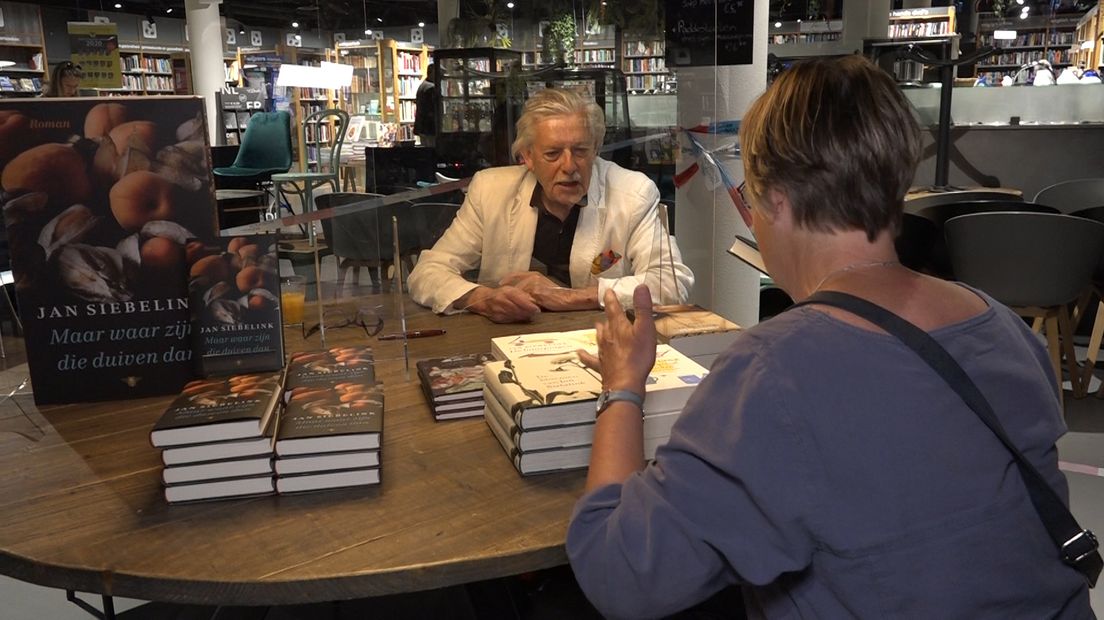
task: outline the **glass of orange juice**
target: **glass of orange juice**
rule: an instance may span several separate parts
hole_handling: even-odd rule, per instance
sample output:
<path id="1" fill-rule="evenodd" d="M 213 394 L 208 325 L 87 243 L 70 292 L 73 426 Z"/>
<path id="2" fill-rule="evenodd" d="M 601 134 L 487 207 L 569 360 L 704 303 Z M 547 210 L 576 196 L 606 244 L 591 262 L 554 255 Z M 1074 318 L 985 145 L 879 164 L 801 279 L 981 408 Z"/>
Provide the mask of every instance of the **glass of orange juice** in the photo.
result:
<path id="1" fill-rule="evenodd" d="M 281 277 L 280 299 L 283 321 L 284 325 L 299 325 L 303 324 L 306 286 L 306 277 L 299 275 Z"/>

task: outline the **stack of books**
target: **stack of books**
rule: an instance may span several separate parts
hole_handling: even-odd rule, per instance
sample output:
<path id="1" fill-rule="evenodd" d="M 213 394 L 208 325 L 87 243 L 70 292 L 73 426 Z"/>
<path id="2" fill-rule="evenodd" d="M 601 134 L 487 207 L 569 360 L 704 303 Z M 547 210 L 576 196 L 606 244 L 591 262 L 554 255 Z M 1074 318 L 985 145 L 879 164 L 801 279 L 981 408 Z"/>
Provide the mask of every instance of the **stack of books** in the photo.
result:
<path id="1" fill-rule="evenodd" d="M 536 354 L 490 362 L 484 366 L 484 416 L 486 423 L 517 470 L 523 475 L 587 467 L 589 460 L 596 415 L 596 400 L 602 390 L 601 375 L 582 364 L 577 355 L 578 335 L 570 335 L 564 342 L 561 352 Z M 707 374 L 706 369 L 669 345 L 657 345 L 655 364 L 647 380 L 644 410 L 644 458 L 652 459 L 658 446 L 666 441 L 679 412 L 692 392 Z M 554 349 L 552 343 L 542 342 L 542 347 Z"/>
<path id="2" fill-rule="evenodd" d="M 384 396 L 375 379 L 373 356 L 370 347 L 337 347 L 327 350 L 292 354 L 288 364 L 285 385 L 286 406 L 276 434 L 275 449 L 276 491 L 282 494 L 315 490 L 380 484 L 380 452 L 383 426 Z"/>
<path id="3" fill-rule="evenodd" d="M 715 313 L 695 305 L 680 305 L 676 306 L 656 306 L 654 310 L 655 314 L 655 326 L 659 342 L 668 344 L 708 369 L 717 356 L 729 347 L 739 334 L 741 328 L 736 324 Z"/>
<path id="4" fill-rule="evenodd" d="M 482 416 L 484 407 L 483 388 L 483 365 L 494 358 L 488 353 L 476 353 L 417 361 L 416 366 L 422 388 L 435 420 L 455 419 Z"/>
<path id="5" fill-rule="evenodd" d="M 162 449 L 164 493 L 169 503 L 269 494 L 274 491 L 272 456 L 274 431 L 283 393 L 281 384 L 282 372 L 271 372 L 197 380 L 186 385 L 179 396 L 173 401 L 151 431 L 150 439 L 153 446 Z"/>

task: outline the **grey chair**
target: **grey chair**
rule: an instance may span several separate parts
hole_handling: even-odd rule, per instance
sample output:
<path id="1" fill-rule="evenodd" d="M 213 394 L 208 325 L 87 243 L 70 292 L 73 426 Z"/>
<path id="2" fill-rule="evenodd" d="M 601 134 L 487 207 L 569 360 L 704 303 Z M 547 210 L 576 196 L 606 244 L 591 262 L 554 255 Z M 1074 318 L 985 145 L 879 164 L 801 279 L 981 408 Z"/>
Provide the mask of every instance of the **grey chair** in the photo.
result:
<path id="1" fill-rule="evenodd" d="M 1063 213 L 1072 214 L 1093 207 L 1104 205 L 1104 178 L 1090 178 L 1059 182 L 1042 189 L 1034 198 L 1035 203 L 1048 205 L 1057 209 Z"/>
<path id="2" fill-rule="evenodd" d="M 1088 286 L 1104 251 L 1104 224 L 1061 214 L 1010 212 L 990 212 L 953 217 L 945 223 L 946 240 L 955 274 L 962 281 L 984 291 L 1022 316 L 1033 319 L 1035 330 L 1045 329 L 1049 352 L 1061 393 L 1062 370 L 1061 359 L 1064 354 L 1075 396 L 1083 395 L 1081 376 L 1073 353 L 1071 324 L 1068 307 Z"/>
<path id="3" fill-rule="evenodd" d="M 948 253 L 943 230 L 944 223 L 952 217 L 977 213 L 996 212 L 1058 213 L 1057 209 L 1023 201 L 1015 198 L 1010 200 L 976 200 L 944 203 L 931 205 L 918 210 L 915 214 L 936 224 L 937 232 L 930 251 L 929 272 L 945 279 L 955 279 L 955 274 Z"/>
<path id="4" fill-rule="evenodd" d="M 337 109 L 324 109 L 307 116 L 303 122 L 303 146 L 306 150 L 307 170 L 303 171 L 274 174 L 270 177 L 280 194 L 295 194 L 301 197 L 304 212 L 315 210 L 314 191 L 323 185 L 330 185 L 334 193 L 339 191 L 340 159 L 349 117 L 345 111 Z M 310 227 L 308 236 L 313 240 L 314 228 Z"/>
<path id="5" fill-rule="evenodd" d="M 1086 311 L 1094 295 L 1098 299 L 1098 303 L 1082 372 L 1082 387 L 1088 389 L 1104 338 L 1104 255 L 1093 273 L 1091 292 L 1082 296 L 1075 310 L 1076 314 L 1071 321 L 1075 328 L 1080 322 L 1081 313 Z M 1097 206 L 1071 213 L 1075 217 L 1080 217 L 1099 222 L 1104 224 L 1104 206 Z M 1104 382 L 1096 394 L 1097 398 L 1104 398 Z"/>
<path id="6" fill-rule="evenodd" d="M 1021 195 L 991 190 L 979 189 L 977 190 L 969 190 L 942 192 L 926 194 L 905 201 L 903 210 L 907 213 L 916 213 L 920 210 L 929 207 L 947 204 L 975 201 L 999 201 L 1003 202 L 1016 201 L 1022 201 Z"/>
<path id="7" fill-rule="evenodd" d="M 340 296 L 344 288 L 347 272 L 352 268 L 354 283 L 359 284 L 361 267 L 368 268 L 372 286 L 378 290 L 386 279 L 385 271 L 396 264 L 394 248 L 392 217 L 396 217 L 399 223 L 399 259 L 397 263 L 408 271 L 412 269 L 413 259 L 419 250 L 422 232 L 417 219 L 417 215 L 409 202 L 405 201 L 393 204 L 384 205 L 323 219 L 322 226 L 330 247 L 337 261 L 338 273 L 334 297 Z M 383 196 L 379 194 L 346 192 L 320 195 L 316 197 L 316 207 L 321 210 L 352 204 Z"/>

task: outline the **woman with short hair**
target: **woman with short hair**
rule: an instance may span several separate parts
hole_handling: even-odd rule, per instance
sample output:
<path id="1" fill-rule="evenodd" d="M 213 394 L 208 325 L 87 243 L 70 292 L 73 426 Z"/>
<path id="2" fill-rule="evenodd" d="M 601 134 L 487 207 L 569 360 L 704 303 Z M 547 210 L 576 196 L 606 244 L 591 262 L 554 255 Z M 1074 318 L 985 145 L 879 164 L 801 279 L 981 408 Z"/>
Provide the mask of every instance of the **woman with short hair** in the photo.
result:
<path id="1" fill-rule="evenodd" d="M 649 465 L 642 462 L 642 419 L 639 401 L 629 398 L 610 403 L 598 416 L 585 494 L 577 504 L 567 538 L 567 552 L 580 585 L 599 610 L 613 617 L 657 617 L 691 606 L 730 586 L 741 587 L 748 616 L 774 618 L 1092 618 L 1085 578 L 1061 559 L 1031 501 L 1012 455 L 938 374 L 900 340 L 854 314 L 826 305 L 808 305 L 789 310 L 744 332 L 715 363 Z M 846 292 L 888 309 L 921 328 L 948 350 L 988 398 L 1009 437 L 1067 503 L 1067 483 L 1058 468 L 1055 441 L 1066 431 L 1045 347 L 1018 316 L 981 292 L 909 270 L 898 262 L 893 243 L 918 157 L 918 129 L 903 95 L 889 76 L 859 56 L 799 62 L 779 77 L 743 118 L 740 140 L 754 233 L 774 281 L 798 302 L 819 291 Z M 643 395 L 656 345 L 648 291 L 639 288 L 634 296 L 635 322 L 629 322 L 614 296 L 606 297 L 607 324 L 599 326 L 600 364 L 605 390 Z"/>

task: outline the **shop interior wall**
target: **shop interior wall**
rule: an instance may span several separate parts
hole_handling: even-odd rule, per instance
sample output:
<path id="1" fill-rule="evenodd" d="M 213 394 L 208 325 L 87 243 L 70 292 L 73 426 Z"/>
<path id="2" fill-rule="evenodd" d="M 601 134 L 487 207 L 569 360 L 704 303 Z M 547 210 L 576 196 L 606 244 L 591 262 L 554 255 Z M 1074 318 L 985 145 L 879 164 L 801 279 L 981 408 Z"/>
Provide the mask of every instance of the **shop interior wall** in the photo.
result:
<path id="1" fill-rule="evenodd" d="M 964 187 L 995 186 L 1021 189 L 1025 199 L 1031 200 L 1037 192 L 1047 186 L 1060 181 L 1104 176 L 1100 163 L 1104 158 L 1104 125 L 1067 126 L 1003 127 L 956 127 L 952 129 L 950 158 L 949 181 L 952 185 Z M 923 134 L 924 152 L 913 185 L 929 187 L 935 180 L 935 130 L 931 129 Z"/>

